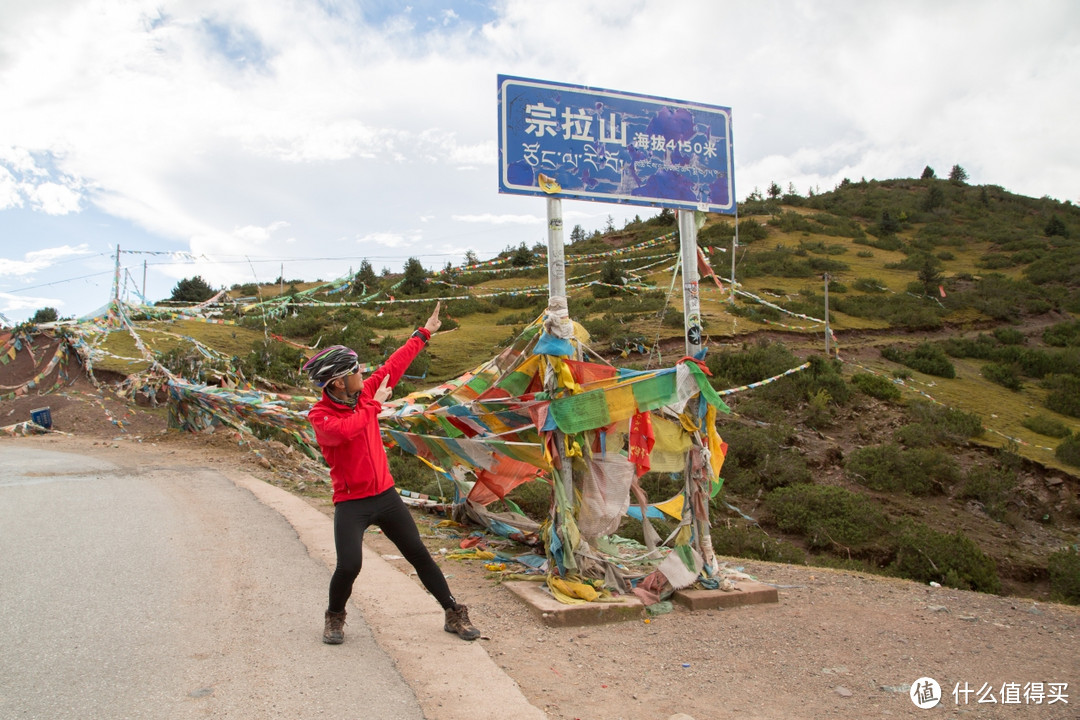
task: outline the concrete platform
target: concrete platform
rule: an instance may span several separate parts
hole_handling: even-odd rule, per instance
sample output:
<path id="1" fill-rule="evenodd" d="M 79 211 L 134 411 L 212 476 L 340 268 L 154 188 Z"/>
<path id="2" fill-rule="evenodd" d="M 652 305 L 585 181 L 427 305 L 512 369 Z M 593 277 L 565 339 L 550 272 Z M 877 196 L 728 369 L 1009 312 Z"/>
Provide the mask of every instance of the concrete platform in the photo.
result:
<path id="1" fill-rule="evenodd" d="M 776 588 L 759 582 L 744 580 L 736 582 L 736 589 L 731 591 L 690 589 L 676 591 L 670 599 L 692 611 L 734 607 L 746 605 L 778 602 L 778 593 Z"/>
<path id="2" fill-rule="evenodd" d="M 560 602 L 549 594 L 542 583 L 526 581 L 509 581 L 501 584 L 508 590 L 529 606 L 535 616 L 546 625 L 554 627 L 564 627 L 594 625 L 630 620 L 639 620 L 646 617 L 645 605 L 634 595 L 624 596 L 613 602 L 593 602 L 576 605 L 568 605 Z"/>

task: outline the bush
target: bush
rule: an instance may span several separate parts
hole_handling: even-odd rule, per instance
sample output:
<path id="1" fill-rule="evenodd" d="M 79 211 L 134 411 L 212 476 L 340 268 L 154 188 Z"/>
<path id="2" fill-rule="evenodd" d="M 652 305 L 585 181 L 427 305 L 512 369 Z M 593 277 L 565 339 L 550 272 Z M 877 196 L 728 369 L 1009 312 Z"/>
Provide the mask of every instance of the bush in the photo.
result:
<path id="1" fill-rule="evenodd" d="M 750 496 L 761 490 L 769 490 L 790 485 L 810 482 L 811 474 L 804 458 L 792 449 L 783 449 L 791 444 L 790 431 L 776 424 L 766 428 L 750 427 L 734 423 L 722 428 L 722 434 L 729 447 L 724 466 L 725 489 L 737 495 Z"/>
<path id="2" fill-rule="evenodd" d="M 1045 402 L 1046 407 L 1058 413 L 1072 417 L 1080 417 L 1080 377 L 1074 375 L 1064 374 L 1058 375 L 1049 375 L 1042 381 L 1042 385 L 1048 392 Z"/>
<path id="3" fill-rule="evenodd" d="M 1043 340 L 1046 344 L 1059 347 L 1080 346 L 1080 321 L 1066 321 L 1054 325 L 1047 328 L 1043 333 Z"/>
<path id="4" fill-rule="evenodd" d="M 249 379 L 257 375 L 277 382 L 281 382 L 294 386 L 299 386 L 306 383 L 307 377 L 300 369 L 306 358 L 300 350 L 286 344 L 272 341 L 256 341 L 252 346 L 252 350 L 240 359 L 240 369 Z"/>
<path id="5" fill-rule="evenodd" d="M 735 557 L 749 558 L 759 560 L 792 564 L 805 564 L 806 560 L 805 552 L 800 548 L 782 540 L 769 537 L 761 528 L 754 526 L 734 526 L 716 525 L 711 530 L 711 537 L 714 550 L 717 554 Z"/>
<path id="6" fill-rule="evenodd" d="M 845 469 L 854 480 L 871 489 L 886 492 L 904 492 L 918 496 L 944 493 L 949 486 L 954 485 L 959 476 L 958 467 L 949 455 L 937 448 L 916 448 L 905 451 L 893 443 L 855 449 L 848 457 L 845 463 Z"/>
<path id="7" fill-rule="evenodd" d="M 552 487 L 546 480 L 534 480 L 517 486 L 507 494 L 507 498 L 515 503 L 530 518 L 541 522 L 549 516 L 553 499 L 553 492 Z M 627 518 L 624 523 L 628 520 L 635 522 L 631 518 Z"/>
<path id="8" fill-rule="evenodd" d="M 1025 418 L 1021 423 L 1024 427 L 1036 433 L 1050 437 L 1059 438 L 1066 438 L 1070 433 L 1069 428 L 1062 421 L 1041 414 L 1029 418 Z"/>
<path id="9" fill-rule="evenodd" d="M 985 365 L 981 368 L 981 375 L 991 381 L 1013 391 L 1019 392 L 1023 386 L 1015 365 L 990 362 Z"/>
<path id="10" fill-rule="evenodd" d="M 898 401 L 901 396 L 900 388 L 893 382 L 883 377 L 869 373 L 855 373 L 851 379 L 851 383 L 868 396 L 887 401 Z"/>
<path id="11" fill-rule="evenodd" d="M 1071 434 L 1060 443 L 1055 450 L 1055 456 L 1063 463 L 1076 467 L 1080 467 L 1080 435 L 1075 434 Z"/>
<path id="12" fill-rule="evenodd" d="M 1075 546 L 1060 550 L 1050 555 L 1048 562 L 1048 570 L 1051 593 L 1057 599 L 1070 604 L 1080 604 L 1080 553 Z"/>
<path id="13" fill-rule="evenodd" d="M 387 452 L 390 471 L 396 486 L 402 489 L 416 492 L 427 493 L 428 486 L 435 472 L 415 456 L 405 452 L 398 448 L 393 448 Z M 452 486 L 447 488 L 444 482 L 445 492 L 452 494 Z"/>
<path id="14" fill-rule="evenodd" d="M 999 594 L 1001 586 L 994 561 L 961 532 L 946 534 L 935 531 L 924 525 L 907 519 L 898 529 L 896 537 L 896 556 L 889 568 L 898 575 L 925 583 L 936 581 L 949 587 Z"/>
<path id="15" fill-rule="evenodd" d="M 958 497 L 962 499 L 973 499 L 981 503 L 986 514 L 997 521 L 1004 521 L 1009 501 L 1011 499 L 1017 483 L 1016 473 L 1005 469 L 979 465 L 971 468 L 968 472 Z"/>
<path id="16" fill-rule="evenodd" d="M 939 346 L 924 342 L 909 352 L 898 345 L 887 346 L 880 351 L 885 359 L 902 364 L 923 373 L 940 377 L 949 378 L 955 378 L 955 368 Z"/>
<path id="17" fill-rule="evenodd" d="M 983 432 L 982 420 L 978 414 L 955 409 L 931 403 L 925 400 L 915 399 L 908 405 L 908 414 L 915 422 L 902 428 L 897 434 L 901 434 L 907 429 L 917 426 L 919 434 L 927 439 L 926 442 L 904 443 L 908 445 L 925 445 L 962 442 L 972 437 L 980 436 Z"/>
<path id="18" fill-rule="evenodd" d="M 853 288 L 862 292 L 875 294 L 884 293 L 887 289 L 880 281 L 875 278 L 857 278 L 852 285 Z"/>
<path id="19" fill-rule="evenodd" d="M 761 341 L 754 345 L 744 344 L 739 351 L 717 353 L 708 355 L 705 362 L 712 375 L 710 382 L 717 389 L 725 389 L 750 384 L 779 374 L 799 364 L 798 360 L 783 344 Z"/>
<path id="20" fill-rule="evenodd" d="M 881 536 L 888 524 L 884 513 L 869 499 L 840 487 L 805 484 L 777 489 L 766 496 L 765 505 L 779 530 L 804 535 L 811 548 L 826 548 L 832 546 L 857 551 Z"/>
<path id="21" fill-rule="evenodd" d="M 1014 328 L 998 328 L 993 331 L 994 338 L 1000 343 L 1004 345 L 1023 345 L 1026 341 L 1026 337 L 1021 331 Z"/>

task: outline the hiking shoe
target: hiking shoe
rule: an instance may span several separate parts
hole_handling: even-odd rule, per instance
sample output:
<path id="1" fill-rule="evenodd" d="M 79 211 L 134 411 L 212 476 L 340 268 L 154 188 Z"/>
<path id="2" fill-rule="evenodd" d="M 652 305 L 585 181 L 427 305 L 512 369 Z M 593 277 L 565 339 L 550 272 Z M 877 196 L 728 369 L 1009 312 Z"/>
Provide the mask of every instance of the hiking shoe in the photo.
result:
<path id="1" fill-rule="evenodd" d="M 471 641 L 480 637 L 480 631 L 473 626 L 470 621 L 467 607 L 463 605 L 458 605 L 455 609 L 445 609 L 445 622 L 444 629 L 446 632 L 455 633 L 463 639 Z"/>
<path id="2" fill-rule="evenodd" d="M 346 611 L 334 612 L 327 610 L 325 614 L 325 623 L 323 637 L 323 642 L 327 644 L 342 644 L 344 641 L 343 627 L 345 623 Z"/>

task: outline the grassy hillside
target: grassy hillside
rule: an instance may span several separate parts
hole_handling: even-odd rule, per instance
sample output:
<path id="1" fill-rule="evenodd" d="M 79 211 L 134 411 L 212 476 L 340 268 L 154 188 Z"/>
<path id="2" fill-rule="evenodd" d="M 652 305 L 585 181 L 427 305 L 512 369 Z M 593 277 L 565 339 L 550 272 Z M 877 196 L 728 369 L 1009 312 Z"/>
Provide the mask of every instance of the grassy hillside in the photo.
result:
<path id="1" fill-rule="evenodd" d="M 717 389 L 746 386 L 811 360 L 811 369 L 759 389 L 728 396 L 735 413 L 720 428 L 730 447 L 714 542 L 721 553 L 849 567 L 988 590 L 1080 599 L 1078 540 L 1080 533 L 1080 321 L 1080 209 L 1068 203 L 1017 196 L 997 186 L 970 186 L 941 179 L 848 182 L 812 197 L 754 198 L 740 206 L 735 271 L 740 294 L 730 294 L 732 218 L 708 216 L 698 235 L 724 288 L 703 280 L 699 296 Z M 143 338 L 187 372 L 211 371 L 215 362 L 185 351 L 179 335 L 196 339 L 241 367 L 247 376 L 296 385 L 304 350 L 273 340 L 274 334 L 300 345 L 346 344 L 376 363 L 430 313 L 436 299 L 443 299 L 445 327 L 411 371 L 420 387 L 458 376 L 496 354 L 547 305 L 544 247 L 506 249 L 494 263 L 445 270 L 424 278 L 367 276 L 348 292 L 326 295 L 313 284 L 298 284 L 290 305 L 221 307 L 227 326 L 177 320 L 149 324 Z M 614 364 L 643 368 L 672 364 L 684 354 L 681 283 L 672 277 L 679 247 L 672 212 L 601 233 L 576 232 L 566 249 L 571 316 L 593 334 L 592 347 Z M 429 492 L 430 474 L 397 458 L 399 484 Z M 828 274 L 833 357 L 825 357 L 825 275 Z M 269 299 L 281 293 L 277 286 L 234 288 L 233 295 Z M 113 333 L 105 347 L 117 356 L 137 356 L 122 333 Z M 649 477 L 651 497 L 674 491 L 671 478 Z M 525 485 L 514 498 L 525 507 L 545 501 Z M 641 533 L 628 519 L 622 533 Z"/>

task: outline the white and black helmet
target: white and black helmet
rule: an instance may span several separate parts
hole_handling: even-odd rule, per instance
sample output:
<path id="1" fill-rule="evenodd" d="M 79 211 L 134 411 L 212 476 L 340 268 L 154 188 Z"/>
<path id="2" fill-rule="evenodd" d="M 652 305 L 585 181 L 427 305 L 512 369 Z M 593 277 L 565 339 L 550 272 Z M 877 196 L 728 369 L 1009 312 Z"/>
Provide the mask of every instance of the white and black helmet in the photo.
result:
<path id="1" fill-rule="evenodd" d="M 360 366 L 356 352 L 346 346 L 335 345 L 322 350 L 306 362 L 301 368 L 308 373 L 311 382 L 316 386 L 322 388 L 335 379 L 351 374 L 359 370 Z"/>

